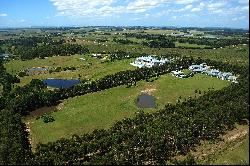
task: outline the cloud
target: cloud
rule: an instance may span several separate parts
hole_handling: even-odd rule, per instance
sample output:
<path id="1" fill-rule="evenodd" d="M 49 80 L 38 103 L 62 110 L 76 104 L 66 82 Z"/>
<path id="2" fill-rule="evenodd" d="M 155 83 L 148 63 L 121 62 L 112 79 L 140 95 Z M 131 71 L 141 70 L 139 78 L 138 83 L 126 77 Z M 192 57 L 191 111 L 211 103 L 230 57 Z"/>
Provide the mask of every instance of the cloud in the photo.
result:
<path id="1" fill-rule="evenodd" d="M 6 17 L 8 15 L 5 13 L 0 13 L 0 17 Z"/>
<path id="2" fill-rule="evenodd" d="M 183 8 L 178 10 L 180 11 L 180 12 L 192 8 L 191 4 L 200 0 L 129 0 L 123 1 L 122 5 L 118 5 L 123 0 L 50 0 L 56 8 L 58 12 L 57 16 L 63 16 L 82 17 L 86 17 L 105 16 L 114 14 L 131 13 L 143 13 L 150 10 L 164 5 L 166 8 L 167 4 L 172 4 L 187 5 Z M 176 10 L 177 13 L 179 11 L 177 10 Z"/>
<path id="3" fill-rule="evenodd" d="M 113 3 L 113 0 L 74 0 L 50 0 L 57 9 L 59 11 L 59 15 L 79 16 L 89 16 L 93 15 L 100 14 L 100 12 L 99 10 L 106 6 L 108 7 L 109 6 Z"/>
<path id="4" fill-rule="evenodd" d="M 188 5 L 187 5 L 183 8 L 175 10 L 172 11 L 176 12 L 182 12 L 192 8 L 192 5 L 190 4 Z"/>
<path id="5" fill-rule="evenodd" d="M 246 19 L 246 16 L 239 16 L 241 17 L 236 17 L 232 19 L 232 21 L 236 21 Z"/>
<path id="6" fill-rule="evenodd" d="M 27 21 L 24 19 L 19 20 L 20 23 L 23 23 Z"/>
<path id="7" fill-rule="evenodd" d="M 206 5 L 204 4 L 206 3 L 200 2 L 198 6 L 192 9 L 191 8 L 191 12 L 198 12 L 203 10 Z"/>
<path id="8" fill-rule="evenodd" d="M 173 17 L 171 18 L 176 20 L 177 18 L 177 16 L 171 16 Z"/>
<path id="9" fill-rule="evenodd" d="M 155 0 L 137 0 L 133 2 L 131 2 L 129 3 L 126 8 L 128 12 L 129 11 L 136 12 L 136 13 L 143 12 L 147 11 L 148 10 L 159 6 L 160 5 L 159 1 Z"/>
<path id="10" fill-rule="evenodd" d="M 238 3 L 243 4 L 249 4 L 249 0 L 239 0 Z"/>
<path id="11" fill-rule="evenodd" d="M 223 2 L 210 3 L 207 5 L 207 9 L 210 11 L 217 11 L 219 9 L 224 7 L 227 3 L 226 1 L 221 1 Z"/>
<path id="12" fill-rule="evenodd" d="M 175 3 L 180 4 L 191 4 L 198 1 L 199 0 L 175 0 Z"/>
<path id="13" fill-rule="evenodd" d="M 154 17 L 158 18 L 167 15 L 171 17 L 171 13 L 184 12 L 181 14 L 188 14 L 198 12 L 203 15 L 214 15 L 226 17 L 230 15 L 230 19 L 233 18 L 237 18 L 241 15 L 245 14 L 249 11 L 249 7 L 246 0 L 233 0 L 239 3 L 234 3 L 230 0 L 50 0 L 56 8 L 58 12 L 56 16 L 69 16 L 75 19 L 87 18 L 91 18 L 100 19 L 109 16 L 116 17 L 116 18 L 120 17 L 124 14 L 135 14 L 135 20 L 140 17 L 141 19 L 145 18 Z"/>
<path id="14" fill-rule="evenodd" d="M 196 7 L 198 8 L 195 8 L 191 9 L 191 12 L 197 12 L 202 10 L 203 9 Z"/>
<path id="15" fill-rule="evenodd" d="M 140 18 L 132 18 L 133 21 L 136 21 L 142 19 Z"/>

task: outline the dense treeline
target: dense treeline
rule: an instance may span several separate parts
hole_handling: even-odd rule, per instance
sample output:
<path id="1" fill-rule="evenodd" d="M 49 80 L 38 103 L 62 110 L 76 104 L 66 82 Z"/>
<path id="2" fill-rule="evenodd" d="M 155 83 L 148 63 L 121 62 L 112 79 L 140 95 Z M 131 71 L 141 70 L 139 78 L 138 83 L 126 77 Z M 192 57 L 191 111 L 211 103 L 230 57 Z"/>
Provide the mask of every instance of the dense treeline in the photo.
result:
<path id="1" fill-rule="evenodd" d="M 249 42 L 249 40 L 247 39 L 218 39 L 202 38 L 180 38 L 179 37 L 178 42 L 183 43 L 195 44 L 200 45 L 206 45 L 211 47 L 212 48 L 217 48 L 233 45 L 244 44 L 248 44 Z"/>
<path id="2" fill-rule="evenodd" d="M 138 39 L 154 40 L 160 40 L 164 39 L 163 40 L 167 38 L 168 37 L 163 35 L 157 34 L 150 34 L 136 33 L 125 33 L 122 35 L 125 35 L 125 37 L 134 37 Z"/>
<path id="3" fill-rule="evenodd" d="M 167 39 L 164 39 L 160 40 L 152 40 L 144 42 L 142 44 L 151 48 L 173 48 L 175 47 L 175 43 L 171 40 Z"/>
<path id="4" fill-rule="evenodd" d="M 1 127 L 0 134 L 0 165 L 14 165 L 25 164 L 28 158 L 30 158 L 31 150 L 31 148 L 27 138 L 28 137 L 28 133 L 26 131 L 26 127 L 24 123 L 22 123 L 21 119 L 21 115 L 13 112 L 14 111 L 8 110 L 1 110 L 0 113 L 0 129 Z"/>
<path id="5" fill-rule="evenodd" d="M 34 37 L 26 37 L 14 38 L 6 40 L 0 40 L 0 45 L 5 45 L 10 47 L 15 46 L 19 46 L 34 47 L 39 45 L 39 43 L 50 44 L 61 44 L 65 42 L 63 39 L 57 40 L 53 40 L 53 38 L 49 37 L 38 37 L 32 36 Z"/>
<path id="6" fill-rule="evenodd" d="M 208 60 L 204 61 L 209 65 L 215 66 L 222 71 L 231 71 L 240 75 L 239 84 L 231 84 L 230 86 L 219 91 L 210 91 L 198 99 L 190 99 L 184 102 L 173 105 L 167 105 L 164 109 L 152 114 L 138 113 L 135 118 L 126 118 L 118 122 L 108 130 L 96 130 L 90 134 L 85 134 L 81 136 L 74 135 L 71 139 L 62 139 L 51 143 L 38 145 L 35 153 L 30 156 L 31 153 L 21 141 L 23 137 L 21 125 L 20 114 L 26 111 L 46 104 L 50 104 L 58 100 L 101 90 L 146 79 L 167 73 L 177 67 L 187 68 L 191 64 L 205 62 L 201 59 L 183 58 L 173 63 L 147 69 L 139 69 L 132 71 L 128 70 L 107 76 L 99 80 L 77 85 L 71 88 L 59 90 L 54 92 L 46 90 L 45 86 L 40 80 L 34 80 L 28 85 L 22 88 L 14 89 L 8 99 L 12 100 L 6 106 L 7 113 L 2 112 L 0 121 L 4 128 L 6 124 L 13 126 L 12 134 L 4 134 L 1 140 L 1 147 L 12 147 L 8 149 L 4 148 L 0 149 L 1 154 L 6 154 L 1 159 L 0 163 L 6 163 L 13 164 L 17 163 L 36 164 L 155 164 L 164 164 L 164 162 L 177 154 L 184 154 L 188 153 L 190 149 L 198 145 L 200 140 L 214 140 L 225 131 L 234 127 L 235 122 L 240 122 L 243 118 L 248 118 L 249 104 L 248 100 L 249 84 L 248 79 L 249 75 L 248 71 L 248 67 L 241 67 Z M 11 137 L 16 140 L 14 144 L 7 144 L 6 141 Z M 4 121 L 6 114 L 10 120 Z M 27 95 L 21 93 L 28 92 Z M 24 158 L 24 154 L 29 157 Z"/>
<path id="7" fill-rule="evenodd" d="M 123 34 L 127 37 L 134 37 L 140 39 L 145 39 L 149 41 L 143 42 L 143 45 L 150 46 L 148 47 L 161 48 L 159 47 L 166 48 L 171 48 L 175 47 L 174 42 L 186 43 L 193 44 L 202 45 L 206 45 L 210 47 L 211 48 L 218 48 L 232 45 L 245 44 L 249 44 L 249 40 L 248 38 L 236 39 L 235 38 L 231 39 L 224 39 L 220 38 L 220 39 L 209 38 L 201 37 L 203 38 L 185 37 L 177 37 L 161 35 L 151 34 L 143 34 L 137 33 L 139 34 L 133 33 L 125 33 Z"/>
<path id="8" fill-rule="evenodd" d="M 126 39 L 118 39 L 114 38 L 113 41 L 121 44 L 135 44 L 136 42 Z"/>
<path id="9" fill-rule="evenodd" d="M 40 58 L 55 56 L 67 56 L 77 54 L 81 54 L 88 53 L 89 51 L 88 49 L 80 45 L 76 44 L 62 44 L 58 45 L 44 45 L 33 47 L 27 47 L 19 46 L 15 49 L 14 54 L 19 55 L 22 60 L 31 59 L 33 59 L 37 57 Z"/>
<path id="10" fill-rule="evenodd" d="M 13 76 L 10 74 L 6 72 L 6 70 L 3 65 L 3 62 L 0 58 L 0 85 L 4 86 L 3 87 L 2 94 L 2 96 L 4 96 L 10 93 L 10 92 L 12 88 L 12 84 L 17 83 L 21 82 L 20 81 L 20 79 L 16 78 L 18 77 Z M 1 104 L 0 107 L 1 109 Z"/>
<path id="11" fill-rule="evenodd" d="M 246 37 L 248 37 L 249 33 L 249 32 L 248 30 L 236 29 L 225 29 L 221 30 L 206 31 L 208 32 L 205 31 L 204 34 L 218 35 L 229 36 L 234 35 L 238 35 Z"/>
<path id="12" fill-rule="evenodd" d="M 219 91 L 210 91 L 198 99 L 190 99 L 182 103 L 174 105 L 168 105 L 163 109 L 155 113 L 151 114 L 140 112 L 133 118 L 126 118 L 118 122 L 108 130 L 96 130 L 90 134 L 85 134 L 81 136 L 73 135 L 71 139 L 62 139 L 51 143 L 38 145 L 34 157 L 30 163 L 35 164 L 140 164 L 165 164 L 165 161 L 178 154 L 187 154 L 189 150 L 198 145 L 201 140 L 215 140 L 226 131 L 234 127 L 235 122 L 241 122 L 242 119 L 249 118 L 249 112 L 248 94 L 249 90 L 248 79 L 248 68 L 243 68 L 239 71 L 237 66 L 235 70 L 240 72 L 240 84 L 234 84 Z M 230 68 L 235 66 L 221 64 L 220 67 Z"/>
<path id="13" fill-rule="evenodd" d="M 4 45 L 5 47 L 5 52 L 7 52 L 11 53 L 15 55 L 19 55 L 22 60 L 32 59 L 37 58 L 41 58 L 53 56 L 65 56 L 77 54 L 81 54 L 89 52 L 88 49 L 80 45 L 76 44 L 65 44 L 65 40 L 63 39 L 54 39 L 51 37 L 21 37 L 17 39 L 0 40 L 0 45 Z"/>

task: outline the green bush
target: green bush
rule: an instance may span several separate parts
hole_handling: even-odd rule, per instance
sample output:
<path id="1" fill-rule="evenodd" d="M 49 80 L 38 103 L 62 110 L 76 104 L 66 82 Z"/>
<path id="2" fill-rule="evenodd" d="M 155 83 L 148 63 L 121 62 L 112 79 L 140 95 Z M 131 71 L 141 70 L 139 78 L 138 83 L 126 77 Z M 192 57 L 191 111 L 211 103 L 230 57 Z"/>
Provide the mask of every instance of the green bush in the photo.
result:
<path id="1" fill-rule="evenodd" d="M 41 116 L 42 119 L 44 123 L 47 123 L 55 121 L 54 117 L 48 114 L 45 114 Z"/>

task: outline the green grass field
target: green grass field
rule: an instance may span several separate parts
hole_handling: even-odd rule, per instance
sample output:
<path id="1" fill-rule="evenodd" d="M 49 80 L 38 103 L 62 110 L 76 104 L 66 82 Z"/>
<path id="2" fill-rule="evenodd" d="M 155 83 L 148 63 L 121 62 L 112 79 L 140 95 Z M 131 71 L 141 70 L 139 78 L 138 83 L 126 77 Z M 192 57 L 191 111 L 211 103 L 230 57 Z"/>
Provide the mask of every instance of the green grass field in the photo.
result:
<path id="1" fill-rule="evenodd" d="M 117 121 L 125 117 L 133 117 L 139 110 L 136 106 L 136 100 L 141 91 L 146 91 L 156 97 L 157 109 L 144 109 L 145 112 L 154 112 L 164 107 L 165 104 L 170 103 L 175 103 L 181 95 L 182 100 L 190 96 L 192 97 L 201 95 L 210 88 L 220 89 L 231 84 L 227 81 L 223 81 L 217 78 L 208 77 L 207 75 L 198 74 L 193 77 L 185 79 L 180 79 L 168 74 L 163 76 L 162 76 L 153 82 L 142 81 L 137 83 L 137 85 L 129 88 L 122 86 L 102 91 L 68 99 L 58 106 L 57 107 L 58 111 L 51 114 L 55 118 L 55 122 L 45 124 L 41 119 L 37 120 L 34 118 L 26 118 L 24 122 L 28 122 L 31 129 L 30 136 L 32 140 L 32 145 L 34 146 L 39 142 L 44 143 L 56 140 L 63 137 L 69 137 L 73 134 L 81 134 L 93 131 L 95 129 L 104 129 L 108 128 Z M 202 94 L 195 94 L 195 90 L 201 90 Z"/>
<path id="2" fill-rule="evenodd" d="M 189 47 L 196 48 L 204 48 L 208 46 L 204 45 L 192 44 L 187 43 L 183 43 L 175 42 L 175 47 L 180 47 L 191 48 Z"/>
<path id="3" fill-rule="evenodd" d="M 78 79 L 80 74 L 80 78 L 91 79 L 97 79 L 109 74 L 110 74 L 125 70 L 134 69 L 136 68 L 129 64 L 134 60 L 130 59 L 121 60 L 114 62 L 108 62 L 102 63 L 102 60 L 98 59 L 92 58 L 86 55 L 76 55 L 72 56 L 64 56 L 50 57 L 46 59 L 37 59 L 25 61 L 17 60 L 11 61 L 5 64 L 7 71 L 16 74 L 21 70 L 33 67 L 67 67 L 74 66 L 78 70 L 72 71 L 66 71 L 35 75 L 30 76 L 20 77 L 21 82 L 16 85 L 25 85 L 29 83 L 33 79 L 45 79 L 50 78 L 73 79 Z M 86 58 L 85 62 L 80 60 L 81 57 Z"/>
<path id="4" fill-rule="evenodd" d="M 231 149 L 226 150 L 223 154 L 218 157 L 212 164 L 213 165 L 249 165 L 249 135 L 242 141 L 241 141 L 242 143 L 238 145 L 238 146 L 231 150 Z"/>

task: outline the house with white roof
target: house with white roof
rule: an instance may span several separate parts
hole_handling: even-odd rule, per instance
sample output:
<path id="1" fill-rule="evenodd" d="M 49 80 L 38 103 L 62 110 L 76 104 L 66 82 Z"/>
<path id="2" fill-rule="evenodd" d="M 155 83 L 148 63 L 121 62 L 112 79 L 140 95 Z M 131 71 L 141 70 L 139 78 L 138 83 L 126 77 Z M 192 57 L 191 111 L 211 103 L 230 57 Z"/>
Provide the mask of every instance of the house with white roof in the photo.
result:
<path id="1" fill-rule="evenodd" d="M 220 77 L 221 73 L 219 70 L 215 69 L 210 69 L 212 70 L 207 70 L 202 73 L 204 73 L 210 76 L 215 77 Z"/>
<path id="2" fill-rule="evenodd" d="M 193 71 L 191 72 L 200 73 L 206 71 L 208 69 L 208 65 L 207 67 L 206 63 L 203 63 L 199 65 L 193 65 L 189 66 L 189 70 Z"/>
<path id="3" fill-rule="evenodd" d="M 233 76 L 233 74 L 229 72 L 225 72 L 220 74 L 220 78 L 223 80 L 227 80 L 229 76 Z"/>
<path id="4" fill-rule="evenodd" d="M 140 68 L 145 67 L 152 68 L 150 67 L 156 66 L 160 66 L 164 64 L 165 63 L 169 62 L 169 60 L 167 59 L 161 59 L 159 60 L 152 56 L 149 56 L 145 57 L 144 56 L 140 57 L 136 58 L 136 59 L 133 63 L 129 63 L 132 65 Z"/>
<path id="5" fill-rule="evenodd" d="M 227 80 L 233 82 L 234 83 L 238 83 L 237 78 L 236 76 L 228 76 Z"/>
<path id="6" fill-rule="evenodd" d="M 100 54 L 92 54 L 92 57 L 95 58 L 102 58 L 102 55 Z"/>
<path id="7" fill-rule="evenodd" d="M 187 76 L 181 71 L 171 71 L 171 74 L 176 77 L 181 78 L 183 78 Z"/>

